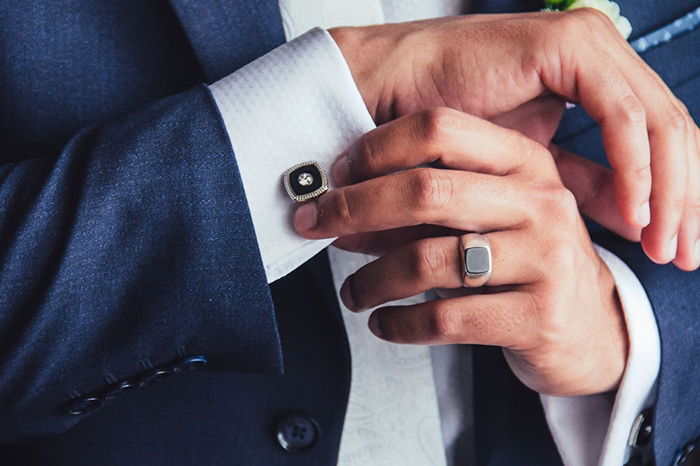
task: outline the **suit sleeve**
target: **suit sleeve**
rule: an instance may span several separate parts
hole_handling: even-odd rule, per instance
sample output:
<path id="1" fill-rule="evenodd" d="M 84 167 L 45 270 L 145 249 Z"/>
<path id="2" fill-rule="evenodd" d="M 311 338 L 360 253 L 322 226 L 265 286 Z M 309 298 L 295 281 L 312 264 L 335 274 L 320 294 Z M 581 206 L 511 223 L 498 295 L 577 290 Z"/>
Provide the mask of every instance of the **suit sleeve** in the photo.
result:
<path id="1" fill-rule="evenodd" d="M 661 266 L 652 263 L 645 255 L 638 244 L 629 243 L 609 233 L 603 233 L 595 237 L 595 241 L 613 252 L 630 266 L 644 287 L 655 315 L 661 342 L 661 362 L 659 376 L 657 380 L 657 395 L 652 423 L 652 441 L 656 464 L 663 465 L 671 464 L 676 456 L 682 453 L 683 449 L 690 450 L 697 445 L 700 434 L 700 341 L 700 272 L 683 272 L 671 265 Z"/>
<path id="2" fill-rule="evenodd" d="M 118 121 L 83 130 L 73 137 L 59 155 L 0 166 L 0 444 L 65 430 L 82 417 L 67 415 L 72 403 L 95 399 L 91 409 L 106 399 L 101 395 L 125 380 L 138 387 L 145 374 L 152 376 L 178 369 L 171 361 L 201 354 L 210 370 L 279 373 L 282 369 L 280 344 L 272 304 L 247 203 L 230 142 L 220 115 L 207 87 L 201 86 L 150 105 Z"/>

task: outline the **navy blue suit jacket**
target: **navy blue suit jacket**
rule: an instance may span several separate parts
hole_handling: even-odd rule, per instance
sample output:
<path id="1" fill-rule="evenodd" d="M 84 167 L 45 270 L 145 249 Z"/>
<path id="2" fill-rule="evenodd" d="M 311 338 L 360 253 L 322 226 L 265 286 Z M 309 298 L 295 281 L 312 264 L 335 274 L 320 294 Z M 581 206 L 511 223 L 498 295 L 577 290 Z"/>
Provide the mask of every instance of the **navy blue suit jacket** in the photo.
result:
<path id="1" fill-rule="evenodd" d="M 348 393 L 350 372 L 348 346 L 324 253 L 272 286 L 267 285 L 234 153 L 207 86 L 284 42 L 276 0 L 121 0 L 30 0 L 0 2 L 0 341 L 0 465 L 235 464 L 335 464 Z M 595 239 L 627 261 L 642 281 L 656 314 L 662 340 L 662 362 L 653 427 L 657 465 L 670 465 L 677 451 L 700 435 L 700 275 L 652 264 L 637 247 L 602 231 Z M 475 383 L 477 452 L 479 465 L 561 465 L 536 395 L 522 386 L 509 371 L 497 348 L 475 348 Z M 700 31 L 694 31 L 643 54 L 700 121 Z M 635 36 L 645 34 L 697 7 L 699 0 L 621 0 L 622 9 L 635 27 Z M 599 130 L 580 108 L 568 112 L 556 140 L 567 148 L 604 162 Z M 279 446 L 277 423 L 293 412 L 315 419 L 320 431 L 314 447 L 293 455 Z M 482 0 L 474 6 L 482 12 L 518 11 L 539 6 L 526 0 Z M 207 360 L 203 370 L 187 371 Z"/>

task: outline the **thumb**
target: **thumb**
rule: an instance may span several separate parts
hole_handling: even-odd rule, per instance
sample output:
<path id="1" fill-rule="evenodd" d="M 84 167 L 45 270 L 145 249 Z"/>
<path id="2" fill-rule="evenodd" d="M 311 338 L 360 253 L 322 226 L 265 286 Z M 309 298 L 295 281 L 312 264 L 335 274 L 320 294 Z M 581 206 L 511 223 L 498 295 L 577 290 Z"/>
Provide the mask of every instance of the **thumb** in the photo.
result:
<path id="1" fill-rule="evenodd" d="M 549 148 L 553 155 L 563 183 L 575 196 L 580 212 L 616 234 L 631 241 L 640 242 L 641 228 L 631 226 L 623 220 L 616 203 L 612 171 L 596 163 L 571 153 L 551 144 Z"/>
<path id="2" fill-rule="evenodd" d="M 545 95 L 532 100 L 506 113 L 493 117 L 490 121 L 493 123 L 506 128 L 517 130 L 529 138 L 534 140 L 545 146 L 549 145 L 556 131 L 565 109 L 565 101 L 558 96 L 550 95 Z"/>

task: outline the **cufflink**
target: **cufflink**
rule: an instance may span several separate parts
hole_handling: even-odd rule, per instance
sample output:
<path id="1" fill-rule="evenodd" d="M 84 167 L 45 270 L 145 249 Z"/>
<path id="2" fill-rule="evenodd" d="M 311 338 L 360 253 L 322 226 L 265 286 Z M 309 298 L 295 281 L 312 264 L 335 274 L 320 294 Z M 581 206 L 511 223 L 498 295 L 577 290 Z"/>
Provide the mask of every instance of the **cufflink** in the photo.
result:
<path id="1" fill-rule="evenodd" d="M 296 202 L 303 202 L 317 197 L 325 193 L 328 189 L 328 180 L 325 171 L 318 162 L 310 161 L 293 166 L 284 172 L 283 177 L 284 184 L 287 194 Z"/>

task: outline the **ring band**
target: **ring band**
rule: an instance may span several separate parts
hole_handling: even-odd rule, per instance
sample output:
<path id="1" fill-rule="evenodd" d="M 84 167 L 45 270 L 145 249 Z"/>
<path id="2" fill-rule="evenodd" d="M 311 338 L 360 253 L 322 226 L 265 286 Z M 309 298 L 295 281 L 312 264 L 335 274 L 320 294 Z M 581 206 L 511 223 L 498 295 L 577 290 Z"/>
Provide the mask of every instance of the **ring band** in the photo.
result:
<path id="1" fill-rule="evenodd" d="M 490 279 L 492 272 L 492 255 L 490 246 L 487 238 L 481 234 L 475 233 L 469 233 L 460 237 L 460 251 L 462 270 L 463 286 L 471 288 L 484 286 Z"/>

